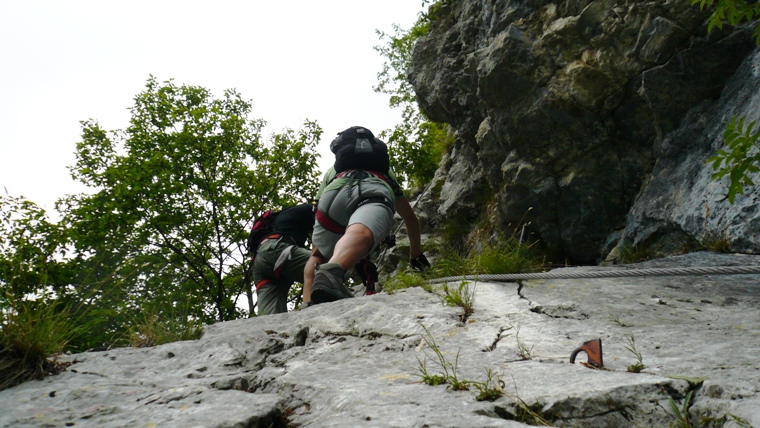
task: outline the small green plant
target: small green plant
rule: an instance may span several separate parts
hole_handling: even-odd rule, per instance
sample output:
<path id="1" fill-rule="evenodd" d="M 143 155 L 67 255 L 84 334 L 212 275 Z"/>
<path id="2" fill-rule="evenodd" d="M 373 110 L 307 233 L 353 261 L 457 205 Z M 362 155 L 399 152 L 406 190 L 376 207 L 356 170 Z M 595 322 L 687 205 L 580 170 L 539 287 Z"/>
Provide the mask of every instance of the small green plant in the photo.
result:
<path id="1" fill-rule="evenodd" d="M 84 333 L 84 327 L 77 327 L 71 316 L 69 309 L 63 305 L 51 305 L 33 301 L 22 301 L 16 303 L 1 314 L 0 325 L 0 390 L 34 379 L 42 379 L 47 375 L 56 374 L 64 370 L 67 365 L 58 362 L 53 355 L 60 354 L 76 336 Z"/>
<path id="2" fill-rule="evenodd" d="M 693 426 L 689 420 L 689 408 L 691 405 L 691 399 L 693 391 L 689 391 L 684 398 L 682 408 L 679 409 L 678 405 L 675 402 L 672 397 L 669 400 L 670 407 L 674 414 L 675 421 L 669 425 L 673 428 L 693 428 Z"/>
<path id="3" fill-rule="evenodd" d="M 731 120 L 727 122 L 724 134 L 724 142 L 727 150 L 719 150 L 716 155 L 708 159 L 707 164 L 711 163 L 714 171 L 713 180 L 718 180 L 728 174 L 730 181 L 727 198 L 732 205 L 737 194 L 744 195 L 744 186 L 754 186 L 753 181 L 749 178 L 748 173 L 760 171 L 760 155 L 758 143 L 760 133 L 752 131 L 755 121 L 744 127 L 745 118 L 743 116 L 737 123 L 737 119 L 734 115 Z M 708 34 L 715 28 L 722 29 L 725 22 L 734 27 L 744 21 L 753 22 L 755 26 L 753 35 L 756 44 L 760 45 L 760 24 L 756 21 L 760 13 L 760 3 L 753 0 L 716 0 L 699 0 L 691 0 L 692 5 L 699 4 L 700 9 L 711 8 L 715 3 L 715 8 L 708 20 Z"/>
<path id="4" fill-rule="evenodd" d="M 501 378 L 493 369 L 487 368 L 485 369 L 486 379 L 484 382 L 472 382 L 472 385 L 480 392 L 476 397 L 476 401 L 494 401 L 504 395 L 504 383 Z"/>
<path id="5" fill-rule="evenodd" d="M 420 274 L 412 272 L 403 272 L 400 273 L 383 284 L 383 291 L 389 294 L 393 294 L 400 290 L 415 287 L 420 287 L 425 288 L 427 284 L 424 278 Z"/>
<path id="6" fill-rule="evenodd" d="M 516 383 L 513 378 L 514 388 L 514 394 L 508 394 L 512 401 L 514 406 L 514 420 L 533 426 L 552 426 L 552 424 L 543 417 L 541 413 L 543 406 L 541 403 L 537 403 L 530 405 L 527 403 L 518 395 Z"/>
<path id="7" fill-rule="evenodd" d="M 194 340 L 200 338 L 203 333 L 203 328 L 201 322 L 188 317 L 177 317 L 171 316 L 164 318 L 156 312 L 149 311 L 135 321 L 130 337 L 130 344 L 134 347 L 150 347 L 172 342 L 186 340 Z"/>
<path id="8" fill-rule="evenodd" d="M 724 134 L 725 149 L 719 150 L 716 155 L 708 159 L 707 163 L 712 163 L 713 172 L 712 179 L 718 181 L 728 174 L 730 181 L 727 196 L 729 203 L 733 204 L 737 195 L 743 195 L 745 186 L 752 187 L 754 183 L 747 173 L 760 173 L 760 145 L 758 141 L 760 137 L 760 132 L 752 132 L 757 122 L 753 121 L 745 127 L 745 117 L 738 120 L 734 115 L 731 120 L 727 122 Z"/>
<path id="9" fill-rule="evenodd" d="M 467 281 L 462 281 L 456 289 L 451 289 L 446 282 L 443 286 L 444 294 L 443 299 L 443 303 L 449 306 L 459 306 L 463 308 L 464 312 L 462 316 L 462 321 L 466 321 L 474 312 L 474 303 L 476 291 L 474 285 L 472 285 Z"/>
<path id="10" fill-rule="evenodd" d="M 618 251 L 620 264 L 637 263 L 653 259 L 658 257 L 658 254 L 650 248 L 639 245 L 622 245 Z"/>
<path id="11" fill-rule="evenodd" d="M 477 252 L 473 251 L 468 258 L 468 263 L 472 271 L 482 274 L 502 274 L 538 271 L 543 264 L 533 249 L 535 243 L 531 244 L 520 243 L 518 236 L 501 236 L 497 241 L 487 243 Z"/>
<path id="12" fill-rule="evenodd" d="M 438 346 L 429 330 L 423 325 L 425 332 L 423 339 L 425 343 L 435 354 L 435 361 L 443 373 L 439 374 L 430 374 L 427 369 L 427 356 L 426 352 L 423 359 L 417 358 L 419 365 L 418 369 L 423 383 L 434 386 L 446 383 L 448 388 L 459 391 L 469 389 L 470 381 L 460 379 L 458 375 L 458 366 L 459 352 L 457 353 L 454 364 L 446 360 L 442 352 Z"/>
<path id="13" fill-rule="evenodd" d="M 669 428 L 697 428 L 724 427 L 730 422 L 732 426 L 736 426 L 742 428 L 752 428 L 752 425 L 744 419 L 735 415 L 728 413 L 720 417 L 702 417 L 698 422 L 694 423 L 689 419 L 689 410 L 693 403 L 694 398 L 693 394 L 694 390 L 690 390 L 685 396 L 680 408 L 673 398 L 669 396 L 669 405 L 675 420 L 669 424 Z M 705 380 L 702 378 L 694 378 L 680 377 L 672 376 L 675 378 L 680 378 L 688 380 L 692 384 L 696 383 L 700 384 Z"/>
<path id="14" fill-rule="evenodd" d="M 760 3 L 750 0 L 717 0 L 717 5 L 713 13 L 708 19 L 708 33 L 716 27 L 721 30 L 726 22 L 734 27 L 744 20 L 750 22 L 756 19 L 754 18 L 760 15 Z M 699 4 L 701 10 L 706 7 L 712 7 L 716 0 L 691 0 L 692 5 Z M 760 44 L 760 25 L 756 25 L 753 36 L 757 44 Z"/>
<path id="15" fill-rule="evenodd" d="M 523 360 L 531 360 L 533 357 L 532 352 L 533 346 L 528 347 L 522 339 L 520 339 L 519 334 L 520 328 L 515 326 L 515 338 L 518 346 L 517 355 Z"/>
<path id="16" fill-rule="evenodd" d="M 417 358 L 419 365 L 418 369 L 423 383 L 431 386 L 435 386 L 444 384 L 447 382 L 447 378 L 443 375 L 439 374 L 430 374 L 427 369 L 427 358 L 420 360 L 419 355 Z"/>
<path id="17" fill-rule="evenodd" d="M 700 244 L 701 248 L 703 248 L 709 251 L 716 253 L 731 253 L 730 242 L 727 237 L 710 237 L 703 240 Z"/>
<path id="18" fill-rule="evenodd" d="M 646 367 L 643 363 L 643 358 L 640 352 L 636 349 L 635 344 L 635 339 L 633 335 L 626 335 L 626 339 L 628 343 L 628 345 L 624 347 L 635 356 L 637 362 L 627 367 L 627 371 L 633 373 L 639 373 Z"/>
<path id="19" fill-rule="evenodd" d="M 629 327 L 629 325 L 625 324 L 620 320 L 619 316 L 610 312 L 609 314 L 609 318 L 612 322 L 617 324 L 622 327 Z"/>
<path id="20" fill-rule="evenodd" d="M 453 246 L 445 244 L 440 244 L 431 251 L 437 255 L 435 262 L 430 270 L 426 274 L 427 277 L 439 278 L 443 277 L 469 275 L 473 273 L 469 268 L 467 261 L 462 252 Z"/>

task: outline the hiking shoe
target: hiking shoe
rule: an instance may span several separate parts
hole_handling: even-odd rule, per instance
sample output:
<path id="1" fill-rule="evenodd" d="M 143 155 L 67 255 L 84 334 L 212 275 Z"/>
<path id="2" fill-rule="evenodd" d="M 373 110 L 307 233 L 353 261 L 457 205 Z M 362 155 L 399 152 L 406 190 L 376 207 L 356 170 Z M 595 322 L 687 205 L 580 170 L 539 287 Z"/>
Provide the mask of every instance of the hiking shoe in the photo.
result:
<path id="1" fill-rule="evenodd" d="M 338 263 L 327 263 L 317 266 L 312 289 L 311 301 L 315 304 L 330 302 L 346 298 L 354 297 L 345 285 L 343 280 L 345 272 Z"/>

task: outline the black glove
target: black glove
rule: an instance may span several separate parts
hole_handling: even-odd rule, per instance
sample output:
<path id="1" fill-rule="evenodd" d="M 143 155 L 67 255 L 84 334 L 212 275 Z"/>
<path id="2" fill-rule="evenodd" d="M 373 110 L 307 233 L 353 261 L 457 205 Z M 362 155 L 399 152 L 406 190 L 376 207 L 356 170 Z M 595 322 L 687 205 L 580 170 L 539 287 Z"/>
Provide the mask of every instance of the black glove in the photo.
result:
<path id="1" fill-rule="evenodd" d="M 383 239 L 382 243 L 385 244 L 387 248 L 391 248 L 395 246 L 396 244 L 396 236 L 392 234 L 387 236 Z"/>
<path id="2" fill-rule="evenodd" d="M 376 293 L 375 284 L 379 277 L 377 268 L 373 262 L 367 257 L 361 260 L 355 267 L 356 270 L 362 281 L 365 286 L 367 295 L 371 295 Z"/>
<path id="3" fill-rule="evenodd" d="M 431 267 L 431 265 L 424 254 L 420 253 L 421 254 L 411 260 L 411 265 L 413 270 L 418 273 L 422 273 Z"/>

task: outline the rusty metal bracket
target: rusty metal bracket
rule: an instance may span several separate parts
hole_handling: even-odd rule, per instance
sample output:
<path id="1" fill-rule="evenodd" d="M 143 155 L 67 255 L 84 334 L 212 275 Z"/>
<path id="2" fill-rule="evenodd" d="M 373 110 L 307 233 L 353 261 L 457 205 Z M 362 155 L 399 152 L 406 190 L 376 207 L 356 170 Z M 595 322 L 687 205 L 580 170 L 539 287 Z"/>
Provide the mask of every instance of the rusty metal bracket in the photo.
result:
<path id="1" fill-rule="evenodd" d="M 578 353 L 582 351 L 586 353 L 588 358 L 588 364 L 596 368 L 603 368 L 602 345 L 601 339 L 594 339 L 585 342 L 578 348 L 573 351 L 570 357 L 570 363 L 575 363 L 575 360 Z"/>

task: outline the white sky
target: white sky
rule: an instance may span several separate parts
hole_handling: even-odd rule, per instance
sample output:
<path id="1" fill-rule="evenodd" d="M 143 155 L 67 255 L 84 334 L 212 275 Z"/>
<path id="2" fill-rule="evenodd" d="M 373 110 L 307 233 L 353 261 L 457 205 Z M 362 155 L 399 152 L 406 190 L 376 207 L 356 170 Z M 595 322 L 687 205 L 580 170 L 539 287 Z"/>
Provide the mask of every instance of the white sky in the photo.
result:
<path id="1" fill-rule="evenodd" d="M 305 119 L 316 120 L 325 131 L 320 146 L 322 170 L 331 162 L 328 146 L 334 135 L 348 126 L 363 125 L 377 133 L 400 122 L 400 111 L 389 109 L 387 96 L 372 91 L 384 59 L 372 48 L 380 44 L 375 29 L 391 33 L 393 23 L 409 29 L 422 9 L 420 0 L 298 0 L 198 1 L 140 0 L 120 1 L 0 0 L 0 192 L 26 197 L 52 213 L 56 198 L 85 190 L 71 179 L 67 166 L 74 164 L 76 143 L 81 140 L 80 120 L 95 118 L 106 131 L 127 128 L 134 96 L 143 90 L 151 73 L 160 81 L 171 79 L 176 83 L 207 87 L 217 99 L 222 97 L 224 89 L 235 89 L 246 99 L 254 101 L 252 117 L 264 119 L 270 124 L 266 134 L 288 127 L 297 130 Z"/>

